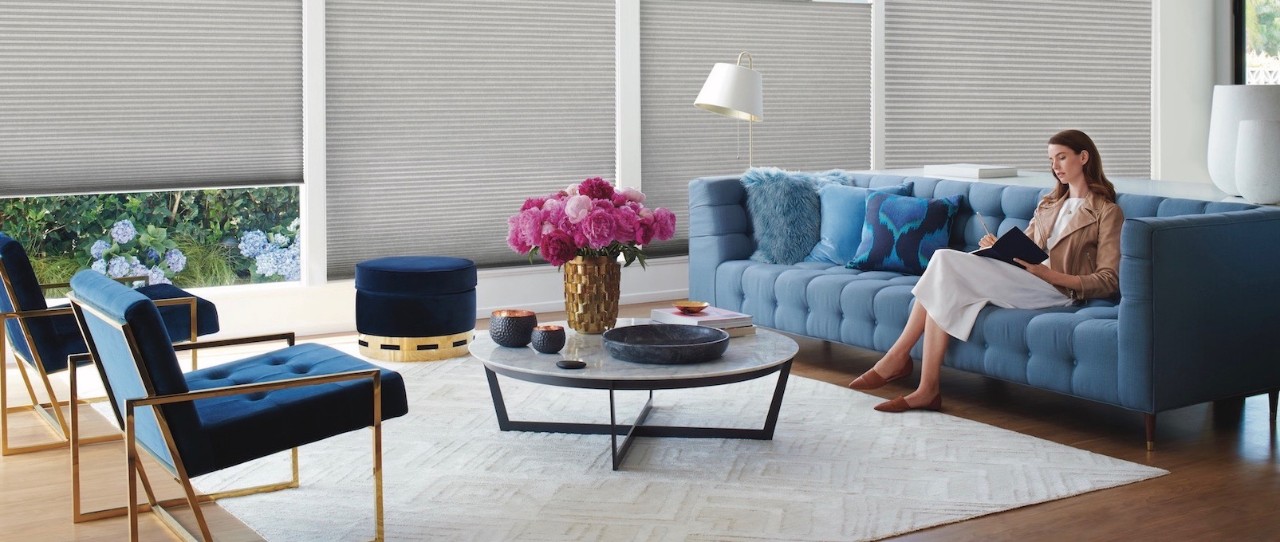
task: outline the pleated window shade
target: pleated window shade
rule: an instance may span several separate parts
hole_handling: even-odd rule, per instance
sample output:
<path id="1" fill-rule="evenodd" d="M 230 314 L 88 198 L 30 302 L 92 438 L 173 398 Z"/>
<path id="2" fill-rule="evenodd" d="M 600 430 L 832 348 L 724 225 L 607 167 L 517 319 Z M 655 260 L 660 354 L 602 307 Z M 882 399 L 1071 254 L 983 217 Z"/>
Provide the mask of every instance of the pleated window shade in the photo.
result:
<path id="1" fill-rule="evenodd" d="M 789 170 L 864 169 L 870 166 L 872 30 L 870 5 L 776 0 L 748 1 L 710 0 L 641 0 L 642 187 L 648 198 L 646 205 L 668 207 L 677 214 L 677 236 L 673 240 L 652 245 L 655 254 L 686 253 L 688 234 L 688 182 L 702 176 L 743 173 L 748 167 L 748 131 L 746 123 L 693 107 L 693 102 L 715 62 L 734 63 L 741 50 L 754 56 L 754 68 L 763 74 L 764 121 L 754 124 L 754 166 L 775 166 Z"/>
<path id="2" fill-rule="evenodd" d="M 0 197 L 302 183 L 302 123 L 301 0 L 99 0 L 74 2 L 6 0 L 0 3 Z"/>
<path id="3" fill-rule="evenodd" d="M 467 257 L 484 266 L 528 262 L 506 245 L 507 217 L 518 212 L 526 197 L 543 195 L 593 176 L 615 179 L 615 12 L 613 0 L 537 0 L 438 2 L 360 0 L 330 0 L 327 5 L 327 219 L 328 277 L 353 277 L 354 264 L 371 257 L 407 254 L 431 254 Z"/>
<path id="4" fill-rule="evenodd" d="M 988 163 L 1048 171 L 1046 143 L 1051 135 L 1067 127 L 1083 130 L 1097 142 L 1108 175 L 1150 176 L 1151 138 L 1152 1 L 1148 0 L 1023 1 L 987 0 L 891 0 L 885 2 L 884 106 L 885 114 L 885 167 L 894 168 L 960 162 Z"/>

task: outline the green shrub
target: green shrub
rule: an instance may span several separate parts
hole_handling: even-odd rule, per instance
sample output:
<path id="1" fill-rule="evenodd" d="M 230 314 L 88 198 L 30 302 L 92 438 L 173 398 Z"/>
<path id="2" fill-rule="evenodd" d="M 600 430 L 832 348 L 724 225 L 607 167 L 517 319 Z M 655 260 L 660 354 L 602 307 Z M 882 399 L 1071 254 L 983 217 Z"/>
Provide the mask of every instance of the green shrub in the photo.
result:
<path id="1" fill-rule="evenodd" d="M 221 244 L 210 244 L 198 243 L 194 238 L 182 236 L 175 239 L 179 249 L 186 255 L 186 268 L 175 276 L 174 281 L 177 286 L 181 287 L 229 285 L 250 282 L 238 276 L 232 264 L 234 249 Z"/>

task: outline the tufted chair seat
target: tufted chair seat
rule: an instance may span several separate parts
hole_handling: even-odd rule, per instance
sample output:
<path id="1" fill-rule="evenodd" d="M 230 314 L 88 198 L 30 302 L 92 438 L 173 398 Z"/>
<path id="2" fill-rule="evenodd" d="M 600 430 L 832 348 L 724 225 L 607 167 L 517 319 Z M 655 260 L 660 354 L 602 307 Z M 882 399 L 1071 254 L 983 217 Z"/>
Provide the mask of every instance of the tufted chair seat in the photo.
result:
<path id="1" fill-rule="evenodd" d="M 195 476 L 214 471 L 303 443 L 315 442 L 337 433 L 367 427 L 372 414 L 366 382 L 355 381 L 304 388 L 293 388 L 264 393 L 233 395 L 198 400 L 193 403 L 209 448 L 183 453 L 189 476 Z M 301 344 L 185 374 L 187 387 L 191 391 L 353 371 L 369 368 L 369 364 L 327 346 L 315 344 Z M 382 370 L 382 416 L 384 420 L 401 416 L 408 412 L 404 380 L 397 372 Z"/>

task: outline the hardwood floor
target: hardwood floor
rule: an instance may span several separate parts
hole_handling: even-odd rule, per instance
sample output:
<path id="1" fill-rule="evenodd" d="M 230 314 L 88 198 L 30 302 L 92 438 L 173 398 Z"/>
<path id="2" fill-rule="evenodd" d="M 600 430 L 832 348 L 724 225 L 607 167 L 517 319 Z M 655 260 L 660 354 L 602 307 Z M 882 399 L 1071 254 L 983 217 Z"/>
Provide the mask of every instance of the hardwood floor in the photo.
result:
<path id="1" fill-rule="evenodd" d="M 988 540 L 1279 540 L 1280 532 L 1280 453 L 1265 394 L 1241 400 L 1182 408 L 1159 415 L 1155 452 L 1146 452 L 1140 414 L 952 370 L 943 369 L 944 412 L 1086 450 L 1169 470 L 1168 476 L 902 535 L 893 540 L 924 541 Z M 67 452 L 58 450 L 0 458 L 0 540 L 121 540 L 127 533 L 124 517 L 77 525 L 70 521 L 70 488 Z M 878 353 L 796 336 L 801 348 L 792 373 L 842 386 L 878 360 Z M 120 442 L 87 446 L 82 460 L 87 506 L 115 506 L 124 492 L 124 457 Z M 255 533 L 212 503 L 203 507 L 219 540 L 259 540 Z M 11 437 L 17 444 L 48 436 L 29 413 L 11 416 Z M 172 540 L 176 539 L 150 514 L 141 515 L 142 540 Z M 909 392 L 915 385 L 918 374 L 871 393 L 886 399 Z M 10 404 L 21 404 L 27 397 L 15 368 L 9 367 Z M 644 317 L 658 303 L 624 306 L 621 316 Z M 90 431 L 108 431 L 111 427 L 99 416 Z M 541 320 L 563 318 L 563 314 L 543 314 Z M 322 340 L 345 340 L 345 336 L 328 336 Z M 91 370 L 80 373 L 82 378 L 93 377 Z M 87 419 L 97 415 L 82 407 Z"/>

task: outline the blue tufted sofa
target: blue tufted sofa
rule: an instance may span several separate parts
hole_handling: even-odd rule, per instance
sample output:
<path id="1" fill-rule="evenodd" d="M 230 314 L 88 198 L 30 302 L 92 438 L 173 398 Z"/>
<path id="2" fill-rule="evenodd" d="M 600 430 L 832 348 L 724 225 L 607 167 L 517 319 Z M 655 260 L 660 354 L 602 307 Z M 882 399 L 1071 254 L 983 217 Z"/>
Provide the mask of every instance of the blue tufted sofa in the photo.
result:
<path id="1" fill-rule="evenodd" d="M 1144 413 L 1149 449 L 1153 444 L 1156 413 L 1193 404 L 1269 392 L 1274 424 L 1280 375 L 1280 209 L 1120 193 L 1118 201 L 1126 216 L 1122 237 L 1119 299 L 1093 300 L 1078 306 L 1037 310 L 984 308 L 968 342 L 952 341 L 944 363 L 950 367 Z M 752 315 L 757 325 L 878 351 L 887 350 L 905 326 L 917 277 L 891 272 L 854 270 L 823 263 L 767 264 L 748 260 L 755 248 L 744 189 L 738 177 L 699 178 L 690 183 L 689 297 Z M 998 235 L 1014 227 L 1026 228 L 1044 188 L 885 175 L 854 174 L 854 185 L 879 188 L 913 180 L 915 197 L 964 196 L 952 230 L 951 247 L 972 251 L 984 231 L 973 210 L 999 223 Z M 917 344 L 912 355 L 919 360 L 922 345 Z"/>

